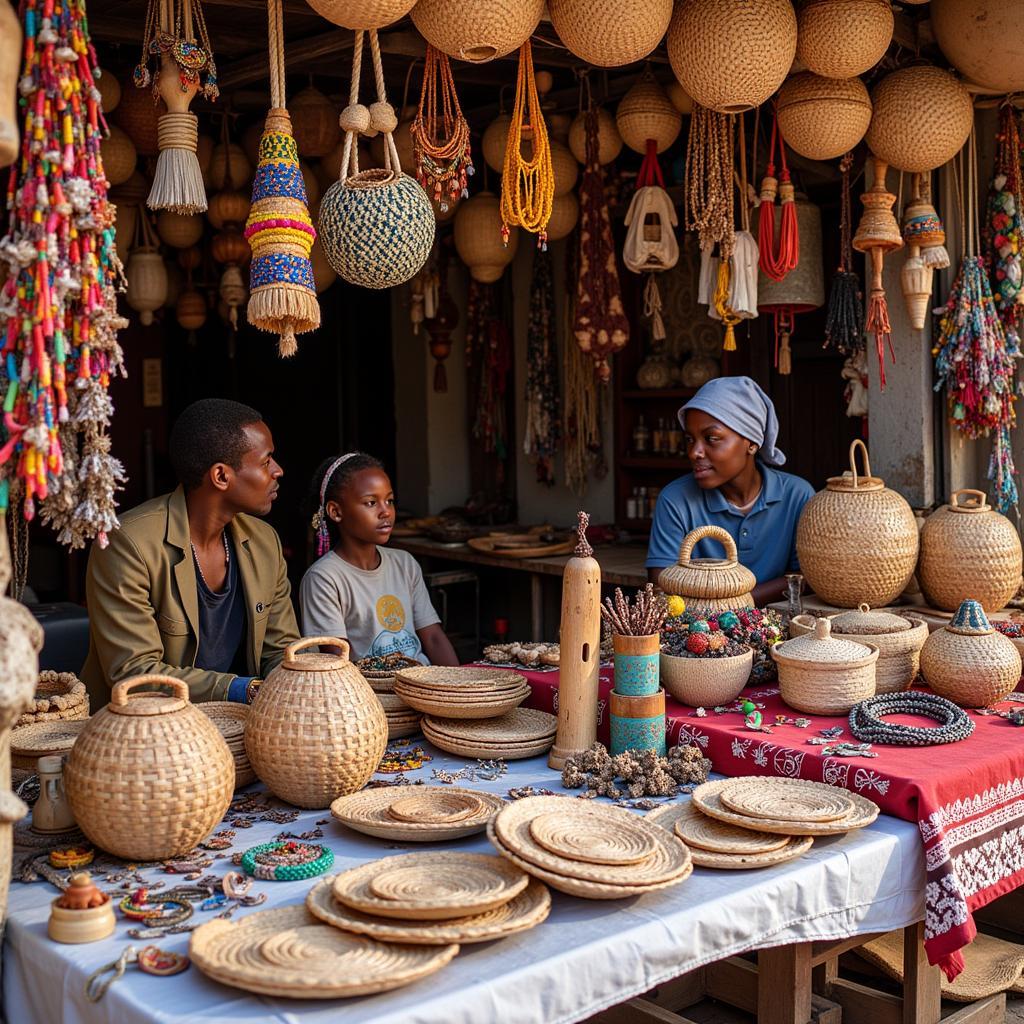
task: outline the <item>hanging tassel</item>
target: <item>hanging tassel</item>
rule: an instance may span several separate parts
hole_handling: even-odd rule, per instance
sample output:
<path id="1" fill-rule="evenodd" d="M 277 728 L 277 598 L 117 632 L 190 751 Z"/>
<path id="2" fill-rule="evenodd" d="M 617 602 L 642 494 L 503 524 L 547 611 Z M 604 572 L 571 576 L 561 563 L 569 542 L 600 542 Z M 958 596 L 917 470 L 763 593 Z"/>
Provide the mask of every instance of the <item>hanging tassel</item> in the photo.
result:
<path id="1" fill-rule="evenodd" d="M 715 292 L 713 298 L 714 307 L 725 327 L 725 333 L 723 343 L 723 352 L 733 352 L 737 350 L 734 327 L 740 322 L 741 318 L 735 314 L 729 305 L 731 270 L 731 261 L 727 259 L 721 259 L 719 263 Z"/>
<path id="2" fill-rule="evenodd" d="M 647 275 L 643 296 L 644 306 L 644 314 L 651 322 L 652 339 L 659 342 L 665 340 L 667 335 L 662 315 L 662 300 L 654 272 Z"/>
<path id="3" fill-rule="evenodd" d="M 448 384 L 445 365 L 442 361 L 435 362 L 433 385 L 434 392 L 439 393 L 447 393 L 448 389 Z"/>
<path id="4" fill-rule="evenodd" d="M 789 331 L 783 331 L 781 338 L 781 347 L 778 356 L 778 372 L 782 375 L 790 375 L 792 371 L 792 357 L 790 345 L 790 335 Z"/>
<path id="5" fill-rule="evenodd" d="M 864 351 L 864 308 L 859 276 L 852 271 L 853 252 L 851 243 L 852 221 L 850 175 L 852 164 L 852 153 L 847 152 L 841 160 L 840 167 L 842 177 L 840 226 L 841 230 L 841 242 L 839 267 L 831 285 L 826 318 L 824 347 L 833 349 L 842 354 L 855 355 Z"/>
<path id="6" fill-rule="evenodd" d="M 799 233 L 795 203 L 795 192 L 786 161 L 784 143 L 776 119 L 773 124 L 768 164 L 761 188 L 761 202 L 759 212 L 759 261 L 761 269 L 768 277 L 777 282 L 782 281 L 799 263 Z M 781 205 L 781 214 L 777 254 L 775 250 L 775 197 L 777 191 Z M 775 178 L 774 156 L 776 137 L 778 138 L 782 169 L 779 179 Z"/>

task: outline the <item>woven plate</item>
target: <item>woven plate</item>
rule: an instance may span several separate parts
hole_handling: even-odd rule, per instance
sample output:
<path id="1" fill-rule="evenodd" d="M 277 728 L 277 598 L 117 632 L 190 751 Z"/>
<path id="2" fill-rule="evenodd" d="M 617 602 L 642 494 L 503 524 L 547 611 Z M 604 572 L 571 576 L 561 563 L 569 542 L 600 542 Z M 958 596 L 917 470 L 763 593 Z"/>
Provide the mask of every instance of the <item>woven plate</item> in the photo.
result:
<path id="1" fill-rule="evenodd" d="M 426 976 L 446 965 L 458 952 L 458 945 L 434 946 L 385 944 L 366 937 L 349 934 L 319 922 L 304 906 L 291 906 L 253 913 L 237 922 L 215 920 L 200 926 L 190 935 L 189 956 L 199 970 L 217 981 L 259 994 L 310 999 L 363 995 L 391 990 Z"/>
<path id="2" fill-rule="evenodd" d="M 642 829 L 624 821 L 612 820 L 602 815 L 566 815 L 560 812 L 551 811 L 536 815 L 529 824 L 531 838 L 541 847 L 557 856 L 586 863 L 622 866 L 642 862 L 653 856 L 656 850 L 656 841 Z"/>
<path id="3" fill-rule="evenodd" d="M 455 741 L 512 744 L 532 742 L 554 736 L 557 729 L 557 717 L 551 714 L 530 708 L 518 708 L 513 711 L 486 721 L 476 722 L 467 722 L 454 719 L 429 716 L 423 721 L 434 733 L 451 738 Z"/>
<path id="4" fill-rule="evenodd" d="M 448 824 L 480 815 L 484 805 L 476 796 L 466 794 L 457 794 L 435 788 L 424 787 L 421 791 L 395 799 L 388 808 L 388 814 L 394 819 L 404 822 L 436 824 Z"/>
<path id="5" fill-rule="evenodd" d="M 249 711 L 248 705 L 228 701 L 203 702 L 195 706 L 210 718 L 226 741 L 239 740 L 243 737 L 245 724 Z"/>
<path id="6" fill-rule="evenodd" d="M 306 898 L 306 906 L 316 917 L 337 928 L 366 935 L 381 941 L 433 945 L 457 942 L 463 944 L 490 941 L 530 929 L 544 921 L 550 913 L 551 899 L 546 886 L 532 878 L 525 889 L 506 904 L 485 913 L 439 922 L 398 922 L 360 913 L 339 903 L 333 896 L 333 876 L 327 876 L 312 889 Z"/>
<path id="7" fill-rule="evenodd" d="M 421 732 L 419 720 L 407 722 L 396 722 L 389 719 L 388 724 L 388 741 L 395 739 L 413 737 Z"/>
<path id="8" fill-rule="evenodd" d="M 494 751 L 504 750 L 513 753 L 520 753 L 524 750 L 541 748 L 546 749 L 553 743 L 555 738 L 554 734 L 534 740 L 511 742 L 505 742 L 500 740 L 490 741 L 474 740 L 470 741 L 454 738 L 446 734 L 437 732 L 428 725 L 424 725 L 424 735 L 433 743 L 442 749 L 450 750 L 467 749 L 481 749 L 488 752 L 493 756 Z"/>
<path id="9" fill-rule="evenodd" d="M 688 851 L 663 830 L 652 826 L 625 809 L 579 801 L 571 797 L 540 796 L 524 798 L 508 805 L 493 819 L 494 831 L 502 846 L 542 869 L 575 879 L 618 886 L 639 886 L 662 883 L 683 872 L 691 860 Z M 605 827 L 609 834 L 636 830 L 654 843 L 654 851 L 643 861 L 626 865 L 586 863 L 553 853 L 536 842 L 531 833 L 531 821 L 542 814 L 559 815 L 570 829 L 578 821 L 589 829 Z"/>
<path id="10" fill-rule="evenodd" d="M 843 793 L 824 783 L 797 779 L 767 778 L 748 778 L 734 781 L 720 793 L 721 804 L 728 809 L 754 819 L 765 818 L 802 823 L 827 822 L 848 817 L 853 810 L 853 801 Z"/>
<path id="11" fill-rule="evenodd" d="M 411 710 L 409 705 L 397 695 L 391 692 L 377 693 L 378 699 L 386 713 L 389 717 L 398 712 L 407 711 Z"/>
<path id="12" fill-rule="evenodd" d="M 385 693 L 393 693 L 396 679 L 393 675 L 376 678 L 367 678 L 367 681 L 373 691 L 379 695 Z"/>
<path id="13" fill-rule="evenodd" d="M 719 796 L 722 789 L 735 782 L 732 778 L 702 784 L 695 789 L 691 797 L 694 804 L 704 813 L 718 820 L 741 827 L 751 827 L 758 831 L 790 835 L 820 836 L 840 834 L 867 826 L 875 820 L 880 812 L 878 806 L 863 796 L 851 793 L 847 794 L 854 804 L 854 811 L 847 817 L 828 822 L 806 823 L 769 819 L 753 819 L 729 810 L 722 805 Z"/>
<path id="14" fill-rule="evenodd" d="M 436 666 L 420 666 L 413 668 L 399 670 L 396 674 L 397 681 L 428 688 L 455 689 L 462 691 L 468 688 L 485 689 L 506 689 L 520 686 L 527 680 L 519 673 L 506 670 L 471 666 L 454 667 Z"/>
<path id="15" fill-rule="evenodd" d="M 767 867 L 786 862 L 801 856 L 810 849 L 815 839 L 811 835 L 801 837 L 787 837 L 785 845 L 774 851 L 757 854 L 739 854 L 719 853 L 697 849 L 691 851 L 695 865 L 714 869 L 737 870 L 749 870 Z M 679 835 L 679 822 L 675 828 L 675 835 Z"/>
<path id="16" fill-rule="evenodd" d="M 89 719 L 43 722 L 19 727 L 11 732 L 10 737 L 12 763 L 16 767 L 34 771 L 39 757 L 66 753 L 70 751 L 82 730 L 88 724 Z"/>
<path id="17" fill-rule="evenodd" d="M 477 799 L 482 807 L 477 814 L 449 824 L 401 822 L 390 816 L 389 807 L 399 798 L 392 788 L 367 789 L 335 800 L 331 806 L 332 816 L 351 829 L 373 836 L 394 841 L 420 841 L 427 842 L 454 839 L 482 832 L 490 818 L 505 805 L 505 801 L 493 794 L 454 787 L 425 787 L 417 787 L 417 797 L 439 790 L 445 797 L 463 796 Z"/>
<path id="18" fill-rule="evenodd" d="M 698 850 L 710 853 L 732 855 L 747 855 L 766 854 L 784 848 L 792 838 L 784 835 L 752 831 L 723 823 L 700 812 L 690 800 L 657 808 L 646 815 L 644 820 L 674 831 L 691 849 L 695 856 Z"/>
<path id="19" fill-rule="evenodd" d="M 685 881 L 693 872 L 693 863 L 689 853 L 681 844 L 675 844 L 686 853 L 687 865 L 683 872 L 666 881 L 648 885 L 611 885 L 570 877 L 546 870 L 520 857 L 513 851 L 503 845 L 496 835 L 493 821 L 487 825 L 487 836 L 501 856 L 551 887 L 566 894 L 587 899 L 610 900 L 630 898 L 671 887 Z"/>
<path id="20" fill-rule="evenodd" d="M 428 701 L 440 704 L 477 704 L 502 702 L 521 695 L 529 695 L 530 689 L 529 685 L 497 691 L 477 692 L 470 694 L 459 691 L 445 691 L 422 689 L 398 683 L 395 693 L 403 700 L 407 694 L 421 701 Z"/>
<path id="21" fill-rule="evenodd" d="M 554 743 L 554 736 L 530 745 L 511 747 L 507 746 L 464 743 L 433 736 L 423 729 L 423 734 L 438 749 L 459 757 L 493 760 L 501 759 L 506 761 L 532 758 L 546 753 Z"/>
<path id="22" fill-rule="evenodd" d="M 528 876 L 497 857 L 484 854 L 461 854 L 444 851 L 433 853 L 412 853 L 370 862 L 342 873 L 336 877 L 332 893 L 339 902 L 363 913 L 404 920 L 447 920 L 488 911 L 506 903 L 525 888 L 529 880 Z"/>
<path id="23" fill-rule="evenodd" d="M 463 700 L 448 700 L 446 696 L 430 699 L 411 693 L 397 684 L 396 693 L 411 706 L 426 714 L 454 719 L 467 720 L 489 719 L 503 715 L 517 708 L 530 695 L 530 690 L 527 686 L 523 691 L 515 691 L 509 697 L 499 700 L 490 699 L 479 702 L 470 702 Z"/>

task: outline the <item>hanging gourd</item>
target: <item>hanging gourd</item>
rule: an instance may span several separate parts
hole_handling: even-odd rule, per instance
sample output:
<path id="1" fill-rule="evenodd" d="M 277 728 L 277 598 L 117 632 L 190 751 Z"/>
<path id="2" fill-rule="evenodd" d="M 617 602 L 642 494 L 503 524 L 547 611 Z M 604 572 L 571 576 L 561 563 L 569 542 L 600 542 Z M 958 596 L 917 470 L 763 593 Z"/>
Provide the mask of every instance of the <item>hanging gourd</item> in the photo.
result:
<path id="1" fill-rule="evenodd" d="M 141 90 L 153 89 L 165 102 L 168 111 L 160 116 L 158 124 L 159 155 L 147 204 L 152 209 L 188 214 L 206 211 L 207 203 L 202 173 L 196 154 L 198 138 L 198 118 L 188 109 L 197 92 L 212 103 L 218 96 L 217 74 L 200 0 L 149 0 L 141 58 L 133 73 L 134 85 Z M 151 59 L 158 65 L 152 73 L 149 66 Z"/>
<path id="2" fill-rule="evenodd" d="M 863 297 L 859 277 L 853 269 L 852 222 L 850 172 L 853 160 L 852 153 L 846 153 L 841 161 L 840 168 L 842 177 L 840 221 L 841 244 L 839 265 L 831 284 L 826 317 L 825 345 L 859 363 L 863 356 L 865 347 Z"/>
<path id="3" fill-rule="evenodd" d="M 864 137 L 871 120 L 872 106 L 867 88 L 859 78 L 842 79 L 825 77 L 809 72 L 802 72 L 788 78 L 779 91 L 776 106 L 779 128 L 790 148 L 802 156 L 816 160 L 832 160 L 855 148 Z"/>
<path id="4" fill-rule="evenodd" d="M 554 242 L 566 237 L 571 233 L 579 219 L 579 202 L 575 193 L 570 191 L 562 195 L 556 196 L 552 205 L 552 213 L 548 225 L 548 242 Z"/>
<path id="5" fill-rule="evenodd" d="M 493 193 L 481 192 L 460 203 L 455 217 L 454 232 L 454 241 L 456 252 L 469 269 L 472 279 L 484 284 L 492 283 L 500 279 L 505 269 L 513 260 L 518 247 L 519 235 L 518 230 L 512 229 L 509 234 L 507 244 L 502 244 L 500 200 Z"/>
<path id="6" fill-rule="evenodd" d="M 677 139 L 682 127 L 682 116 L 647 67 L 641 77 L 622 98 L 616 113 L 616 127 L 624 143 L 639 154 L 647 153 L 647 140 L 655 140 L 657 154 L 666 151 Z"/>
<path id="7" fill-rule="evenodd" d="M 204 228 L 203 219 L 199 214 L 181 214 L 166 210 L 162 210 L 157 217 L 156 228 L 158 236 L 167 245 L 173 248 L 184 249 L 195 245 L 202 237 Z"/>
<path id="8" fill-rule="evenodd" d="M 547 243 L 546 229 L 554 197 L 554 181 L 550 146 L 533 70 L 531 42 L 527 40 L 521 45 L 516 93 L 505 152 L 501 197 L 502 237 L 507 243 L 510 227 L 521 227 L 538 236 L 538 247 L 544 249 Z M 528 160 L 521 154 L 527 127 L 532 154 Z"/>
<path id="9" fill-rule="evenodd" d="M 340 139 L 340 134 L 337 111 L 328 97 L 311 85 L 295 95 L 289 105 L 289 114 L 292 124 L 292 133 L 300 156 L 308 158 L 322 157 L 332 150 Z"/>
<path id="10" fill-rule="evenodd" d="M 127 284 L 126 301 L 131 308 L 140 314 L 139 319 L 144 326 L 152 325 L 154 321 L 153 313 L 165 304 L 168 286 L 167 272 L 146 213 L 142 210 L 138 219 L 138 244 L 130 253 L 125 269 Z"/>
<path id="11" fill-rule="evenodd" d="M 676 77 L 695 103 L 719 112 L 736 113 L 759 106 L 779 88 L 789 71 L 795 57 L 797 38 L 797 18 L 789 0 L 677 0 L 666 39 L 669 60 Z"/>
<path id="12" fill-rule="evenodd" d="M 137 155 L 135 147 L 128 135 L 115 124 L 109 127 L 109 134 L 101 143 L 101 152 L 108 183 L 112 186 L 120 185 L 129 180 L 136 169 Z"/>
<path id="13" fill-rule="evenodd" d="M 615 0 L 601 4 L 588 0 L 549 0 L 549 10 L 552 24 L 559 37 L 568 50 L 589 64 L 601 67 L 619 67 L 644 59 L 659 45 L 669 25 L 673 6 L 672 0 Z"/>
<path id="14" fill-rule="evenodd" d="M 1024 91 L 1024 41 L 1021 34 L 1021 8 L 1015 0 L 933 0 L 929 11 L 931 28 L 936 41 L 947 60 L 973 84 L 997 94 L 1004 94 Z"/>
<path id="15" fill-rule="evenodd" d="M 116 108 L 121 98 L 121 86 L 113 74 L 105 69 L 97 68 L 94 76 L 96 86 L 100 94 L 100 109 L 105 114 L 113 112 Z M 20 25 L 18 31 L 20 37 Z"/>
<path id="16" fill-rule="evenodd" d="M 162 99 L 155 98 L 150 90 L 144 90 L 130 87 L 122 90 L 122 96 L 114 115 L 114 121 L 129 137 L 134 145 L 139 156 L 146 157 L 159 155 L 159 121 L 161 116 L 168 111 Z"/>
<path id="17" fill-rule="evenodd" d="M 603 108 L 597 108 L 598 140 L 598 160 L 601 167 L 615 160 L 622 151 L 623 141 L 618 131 L 615 118 Z M 586 111 L 582 111 L 576 117 L 569 128 L 568 143 L 571 152 L 579 164 L 584 165 L 586 161 Z"/>
<path id="18" fill-rule="evenodd" d="M 930 65 L 918 65 L 894 71 L 881 80 L 872 92 L 873 114 L 866 136 L 867 146 L 875 156 L 897 169 L 910 172 L 930 171 L 948 162 L 965 144 L 973 123 L 973 107 L 970 94 L 949 72 Z"/>
<path id="19" fill-rule="evenodd" d="M 893 37 L 894 19 L 890 0 L 803 0 L 797 11 L 798 30 L 796 56 L 812 73 L 829 78 L 846 79 L 870 71 L 884 55 Z"/>
<path id="20" fill-rule="evenodd" d="M 415 0 L 307 0 L 311 8 L 332 23 L 351 30 L 366 30 L 383 28 L 406 16 L 415 4 Z"/>
<path id="21" fill-rule="evenodd" d="M 436 223 L 430 200 L 417 182 L 401 171 L 392 133 L 398 120 L 386 97 L 378 40 L 375 29 L 369 32 L 369 42 L 377 88 L 377 101 L 368 108 L 359 103 L 359 86 L 364 32 L 356 31 L 349 104 L 341 114 L 341 124 L 346 133 L 339 180 L 328 189 L 321 202 L 319 218 L 320 237 L 329 262 L 344 280 L 368 288 L 388 288 L 412 279 L 426 261 L 433 245 Z M 385 133 L 385 167 L 359 172 L 357 135 L 369 129 Z"/>
<path id="22" fill-rule="evenodd" d="M 545 0 L 419 0 L 411 11 L 413 23 L 428 43 L 449 56 L 473 63 L 481 63 L 505 56 L 522 47 L 536 29 L 544 10 Z"/>
<path id="23" fill-rule="evenodd" d="M 760 269 L 767 278 L 779 283 L 799 263 L 800 237 L 795 201 L 795 192 L 788 167 L 783 136 L 777 115 L 773 121 L 766 171 L 760 188 L 759 225 L 758 239 Z M 776 179 L 775 151 L 777 140 L 781 165 L 780 177 Z M 776 246 L 775 215 L 779 212 L 778 242 Z M 777 212 L 774 204 L 777 194 L 782 208 Z"/>

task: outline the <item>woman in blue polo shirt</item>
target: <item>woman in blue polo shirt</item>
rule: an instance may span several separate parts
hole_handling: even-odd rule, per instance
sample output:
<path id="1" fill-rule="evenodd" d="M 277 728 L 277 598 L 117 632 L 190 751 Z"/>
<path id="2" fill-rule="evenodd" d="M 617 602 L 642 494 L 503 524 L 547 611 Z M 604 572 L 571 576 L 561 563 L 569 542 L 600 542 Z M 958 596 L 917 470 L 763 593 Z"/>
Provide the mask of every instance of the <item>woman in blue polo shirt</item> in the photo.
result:
<path id="1" fill-rule="evenodd" d="M 743 376 L 714 378 L 678 411 L 692 472 L 673 481 L 661 491 L 655 509 L 646 565 L 650 579 L 655 582 L 662 569 L 677 562 L 681 541 L 692 529 L 711 524 L 721 526 L 735 539 L 740 562 L 752 571 L 758 581 L 752 595 L 758 607 L 780 598 L 785 588 L 784 574 L 798 569 L 795 541 L 796 525 L 803 507 L 814 492 L 809 482 L 776 468 L 785 464 L 785 455 L 775 447 L 779 425 L 772 401 L 752 379 Z M 694 552 L 698 557 L 722 557 L 722 546 L 711 540 L 702 540 Z"/>

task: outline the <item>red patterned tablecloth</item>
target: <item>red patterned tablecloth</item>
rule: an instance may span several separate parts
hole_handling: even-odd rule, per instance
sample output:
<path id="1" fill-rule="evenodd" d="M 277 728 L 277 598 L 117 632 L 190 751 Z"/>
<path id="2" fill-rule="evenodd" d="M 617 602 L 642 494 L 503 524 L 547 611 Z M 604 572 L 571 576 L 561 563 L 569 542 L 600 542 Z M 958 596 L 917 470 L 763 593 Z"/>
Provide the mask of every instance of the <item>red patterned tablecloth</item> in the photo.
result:
<path id="1" fill-rule="evenodd" d="M 947 745 L 913 748 L 876 745 L 877 758 L 824 757 L 821 747 L 807 743 L 823 729 L 843 725 L 843 739 L 853 740 L 846 718 L 813 716 L 810 727 L 773 726 L 771 734 L 749 731 L 739 713 L 696 717 L 694 710 L 669 699 L 667 703 L 669 745 L 690 739 L 712 759 L 715 771 L 728 775 L 777 775 L 820 781 L 863 794 L 878 803 L 883 812 L 918 824 L 927 870 L 925 945 L 930 963 L 939 965 L 951 980 L 963 969 L 962 950 L 977 934 L 971 912 L 1024 883 L 1024 730 L 999 717 L 971 714 L 977 729 L 966 741 Z M 558 673 L 525 672 L 533 691 L 529 706 L 557 713 Z M 764 724 L 774 723 L 776 715 L 800 716 L 781 702 L 776 688 L 751 688 L 743 694 L 763 706 Z M 598 736 L 608 743 L 608 696 L 614 676 L 610 667 L 601 672 Z M 935 725 L 925 719 L 897 715 L 889 721 Z"/>

